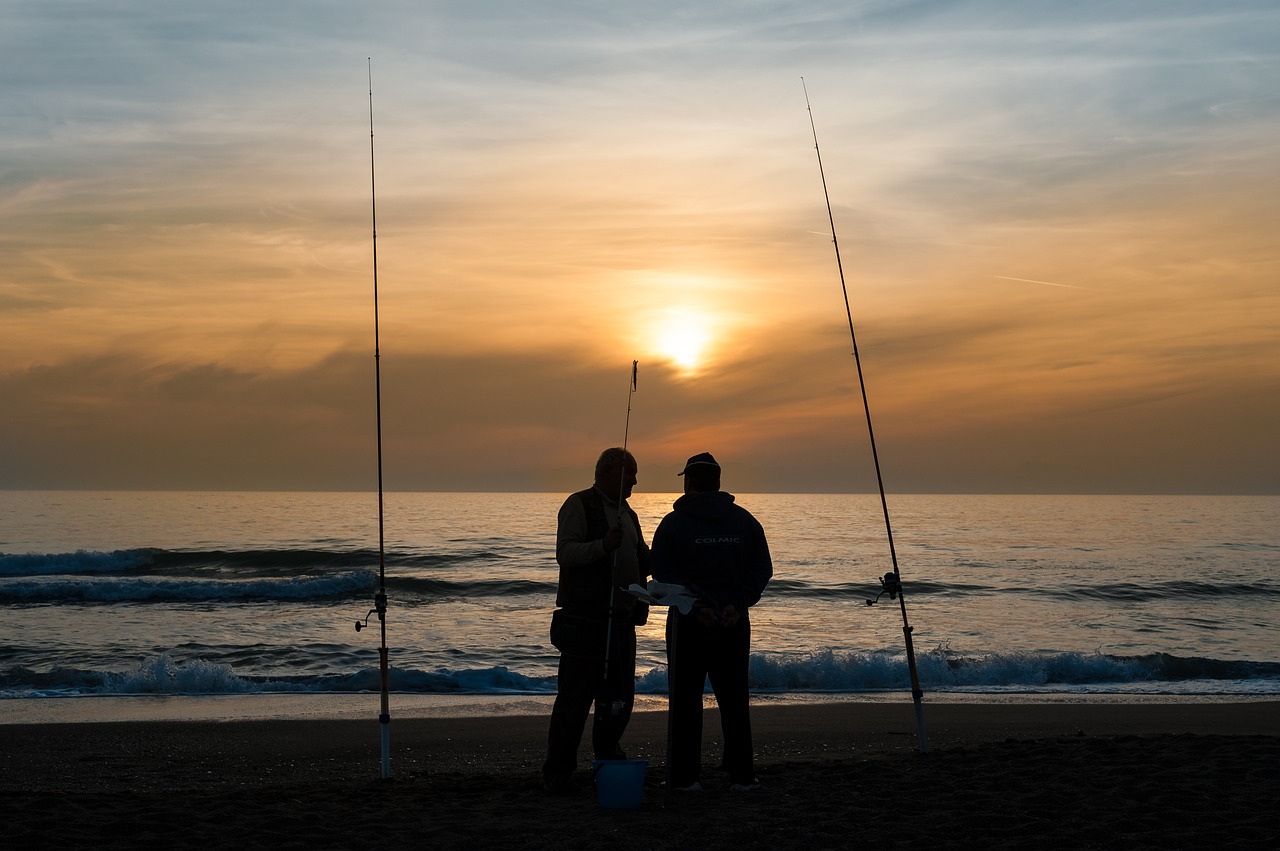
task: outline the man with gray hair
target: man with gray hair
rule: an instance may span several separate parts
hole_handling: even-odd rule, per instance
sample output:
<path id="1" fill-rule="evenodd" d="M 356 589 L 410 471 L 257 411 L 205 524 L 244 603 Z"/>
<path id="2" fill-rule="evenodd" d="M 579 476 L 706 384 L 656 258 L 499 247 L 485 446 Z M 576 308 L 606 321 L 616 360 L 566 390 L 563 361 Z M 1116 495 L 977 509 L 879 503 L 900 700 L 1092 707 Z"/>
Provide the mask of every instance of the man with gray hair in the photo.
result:
<path id="1" fill-rule="evenodd" d="M 634 456 L 623 448 L 605 449 L 596 463 L 594 486 L 570 495 L 559 510 L 556 551 L 559 574 L 558 592 L 551 627 L 551 641 L 561 652 L 557 676 L 557 694 L 550 720 L 547 757 L 543 767 L 544 788 L 555 794 L 575 791 L 572 775 L 577 766 L 577 753 L 590 709 L 595 704 L 592 738 L 595 759 L 626 759 L 619 744 L 634 705 L 636 650 L 635 626 L 647 622 L 648 607 L 624 590 L 634 583 L 644 585 L 648 577 L 649 550 L 642 536 L 637 515 L 626 502 L 636 484 L 638 468 Z"/>

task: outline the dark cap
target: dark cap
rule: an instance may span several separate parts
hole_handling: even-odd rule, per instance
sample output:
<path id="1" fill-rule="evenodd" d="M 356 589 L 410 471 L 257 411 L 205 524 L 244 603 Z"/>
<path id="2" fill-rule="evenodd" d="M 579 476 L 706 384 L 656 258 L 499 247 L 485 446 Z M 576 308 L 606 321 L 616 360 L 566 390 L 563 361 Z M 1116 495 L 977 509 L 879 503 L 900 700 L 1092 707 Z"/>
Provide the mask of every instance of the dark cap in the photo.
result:
<path id="1" fill-rule="evenodd" d="M 721 467 L 710 453 L 704 452 L 691 457 L 687 460 L 685 468 L 677 475 L 682 476 L 691 471 L 690 468 L 697 467 L 712 467 L 719 471 Z"/>

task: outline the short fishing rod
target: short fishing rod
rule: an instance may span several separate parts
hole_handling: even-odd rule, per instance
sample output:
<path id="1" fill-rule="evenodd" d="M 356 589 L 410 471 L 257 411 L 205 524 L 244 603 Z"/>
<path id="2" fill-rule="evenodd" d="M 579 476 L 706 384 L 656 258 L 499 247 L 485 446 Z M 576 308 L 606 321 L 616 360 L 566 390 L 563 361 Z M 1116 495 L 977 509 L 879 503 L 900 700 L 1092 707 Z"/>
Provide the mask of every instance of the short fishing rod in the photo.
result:
<path id="1" fill-rule="evenodd" d="M 901 609 L 906 652 L 916 718 L 920 752 L 928 752 L 928 746 L 922 706 L 923 691 L 920 686 L 912 639 L 913 627 L 909 624 L 887 501 L 875 439 L 869 403 L 859 354 L 847 287 L 843 270 L 835 224 L 812 111 L 803 77 L 801 79 L 811 126 L 831 231 L 861 393 L 893 569 L 880 579 L 883 591 L 873 600 L 868 600 L 866 605 L 871 606 L 885 593 L 891 600 L 897 597 Z"/>
<path id="2" fill-rule="evenodd" d="M 367 624 L 369 616 L 376 612 L 380 626 L 380 682 L 381 690 L 379 719 L 381 735 L 381 776 L 383 780 L 390 778 L 390 723 L 388 654 L 386 616 L 387 606 L 385 559 L 383 464 L 380 375 L 380 347 L 378 301 L 376 201 L 376 178 L 374 150 L 373 98 L 370 57 L 368 71 L 369 79 L 370 157 L 371 191 L 373 282 L 375 340 L 375 397 L 377 449 L 379 563 L 379 586 L 374 606 L 366 615 L 363 622 L 357 620 L 355 626 L 358 633 Z"/>
<path id="3" fill-rule="evenodd" d="M 632 407 L 632 400 L 637 388 L 638 361 L 633 360 L 631 376 L 628 393 L 626 421 L 624 431 L 623 452 L 620 475 L 617 516 L 617 525 L 621 527 L 625 491 L 626 487 L 627 447 L 629 436 L 629 423 Z M 609 676 L 612 641 L 614 610 L 617 588 L 617 584 L 612 575 L 617 569 L 620 546 L 613 555 L 610 583 L 609 608 L 606 623 L 605 657 L 601 684 L 607 685 Z"/>

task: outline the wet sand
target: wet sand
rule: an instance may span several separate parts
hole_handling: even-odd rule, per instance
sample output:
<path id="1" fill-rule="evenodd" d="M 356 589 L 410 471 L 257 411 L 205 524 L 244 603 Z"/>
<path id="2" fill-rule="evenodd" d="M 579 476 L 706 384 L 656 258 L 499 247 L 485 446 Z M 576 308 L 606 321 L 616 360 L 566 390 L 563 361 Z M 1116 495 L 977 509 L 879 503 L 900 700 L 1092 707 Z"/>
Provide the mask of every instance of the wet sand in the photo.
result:
<path id="1" fill-rule="evenodd" d="M 728 792 L 718 762 L 718 717 L 709 707 L 704 734 L 704 792 L 667 796 L 661 786 L 665 741 L 665 713 L 638 712 L 624 742 L 632 757 L 650 761 L 639 810 L 601 810 L 587 782 L 588 753 L 583 752 L 582 792 L 554 797 L 541 790 L 539 771 L 546 731 L 546 716 L 403 718 L 392 722 L 392 778 L 381 780 L 379 726 L 375 720 L 147 721 L 0 725 L 0 817 L 7 846 L 257 848 L 415 847 L 472 848 L 840 848 L 856 847 L 965 848 L 1280 848 L 1280 703 L 925 704 L 930 752 L 919 752 L 913 708 L 907 703 L 760 706 L 753 710 L 760 789 L 744 793 Z"/>

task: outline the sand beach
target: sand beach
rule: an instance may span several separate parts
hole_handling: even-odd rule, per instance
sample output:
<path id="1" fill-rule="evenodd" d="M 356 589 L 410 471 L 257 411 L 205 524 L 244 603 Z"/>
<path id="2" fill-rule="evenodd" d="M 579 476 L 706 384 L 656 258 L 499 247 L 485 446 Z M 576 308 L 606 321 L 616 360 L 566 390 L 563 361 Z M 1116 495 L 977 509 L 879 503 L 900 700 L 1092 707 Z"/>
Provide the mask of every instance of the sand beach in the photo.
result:
<path id="1" fill-rule="evenodd" d="M 910 703 L 844 703 L 756 707 L 753 714 L 761 789 L 729 793 L 715 768 L 719 719 L 709 707 L 704 741 L 705 791 L 668 797 L 661 787 L 666 715 L 653 711 L 637 713 L 626 740 L 632 757 L 650 761 L 641 809 L 601 810 L 587 784 L 577 796 L 550 796 L 539 787 L 545 716 L 393 718 L 392 779 L 381 781 L 376 720 L 115 721 L 96 723 L 0 723 L 0 805 L 7 845 L 76 848 L 196 847 L 203 848 L 698 848 L 1114 848 L 1274 848 L 1280 840 L 1280 703 L 1145 703 L 926 704 L 930 751 L 919 753 Z"/>

